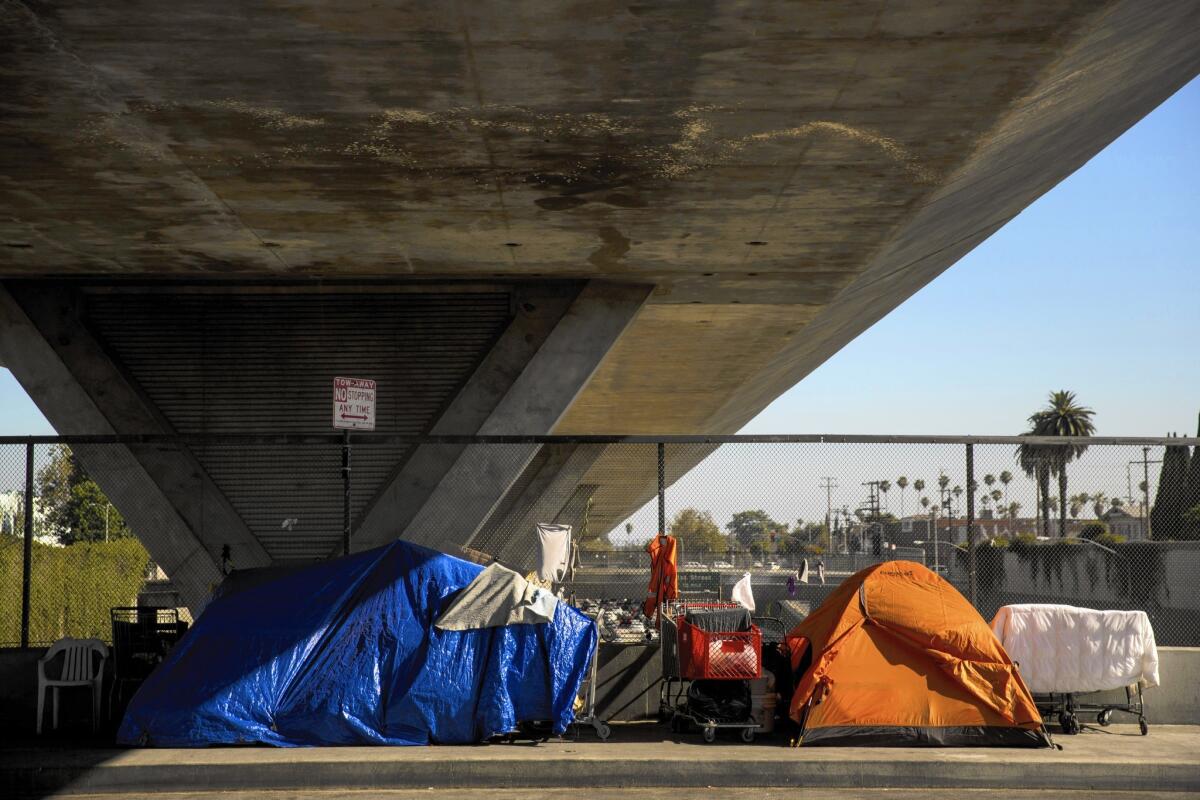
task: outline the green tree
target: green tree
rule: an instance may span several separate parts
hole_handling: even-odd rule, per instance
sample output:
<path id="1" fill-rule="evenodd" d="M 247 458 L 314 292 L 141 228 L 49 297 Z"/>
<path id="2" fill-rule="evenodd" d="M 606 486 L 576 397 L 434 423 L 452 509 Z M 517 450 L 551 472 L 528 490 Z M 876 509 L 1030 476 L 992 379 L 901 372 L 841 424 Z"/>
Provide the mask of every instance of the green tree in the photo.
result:
<path id="1" fill-rule="evenodd" d="M 742 548 L 750 549 L 752 544 L 757 541 L 762 542 L 769 540 L 770 534 L 786 527 L 774 520 L 762 509 L 744 511 L 735 513 L 725 527 Z"/>
<path id="2" fill-rule="evenodd" d="M 701 555 L 723 554 L 727 547 L 727 538 L 722 535 L 719 527 L 713 518 L 711 512 L 698 510 L 694 508 L 684 508 L 675 515 L 669 526 L 669 533 L 677 539 L 682 552 L 685 558 Z"/>
<path id="3" fill-rule="evenodd" d="M 87 474 L 70 449 L 64 445 L 57 445 L 52 450 L 50 459 L 37 474 L 38 493 L 46 518 L 46 528 L 64 545 L 90 541 L 105 541 L 128 537 L 132 535 L 124 520 L 99 487 Z"/>
<path id="4" fill-rule="evenodd" d="M 1200 508 L 1200 446 L 1193 448 L 1190 458 L 1188 473 L 1186 483 L 1186 496 L 1183 504 L 1189 511 Z M 1200 519 L 1189 519 L 1184 520 L 1185 531 L 1188 538 L 1195 540 L 1200 540 Z M 1197 436 L 1200 437 L 1200 423 L 1198 423 Z"/>
<path id="5" fill-rule="evenodd" d="M 909 482 L 907 477 L 902 475 L 897 478 L 896 485 L 901 489 L 901 517 L 903 517 L 905 512 L 905 495 Z"/>
<path id="6" fill-rule="evenodd" d="M 882 504 L 885 509 L 887 508 L 886 500 L 887 501 L 886 496 L 892 485 L 889 480 L 883 480 L 878 482 L 878 487 L 881 494 L 881 498 Z"/>
<path id="7" fill-rule="evenodd" d="M 789 537 L 796 539 L 803 545 L 820 547 L 824 551 L 828 551 L 831 546 L 831 538 L 830 531 L 823 522 L 813 522 L 807 523 L 803 520 L 798 520 Z"/>
<path id="8" fill-rule="evenodd" d="M 1158 485 L 1150 515 L 1150 525 L 1153 538 L 1157 540 L 1176 540 L 1186 538 L 1190 527 L 1184 523 L 1183 513 L 1188 510 L 1187 504 L 1189 464 L 1189 451 L 1185 445 L 1168 445 L 1165 449 Z"/>
<path id="9" fill-rule="evenodd" d="M 1063 390 L 1050 393 L 1047 407 L 1033 413 L 1028 419 L 1031 426 L 1030 434 L 1047 437 L 1089 437 L 1094 433 L 1093 410 L 1078 404 L 1074 392 Z M 1068 477 L 1067 472 L 1068 464 L 1079 457 L 1086 449 L 1086 445 L 1075 444 L 1059 446 L 1049 445 L 1043 447 L 1044 454 L 1048 459 L 1049 473 L 1058 477 L 1059 495 L 1063 502 L 1058 503 L 1059 517 L 1059 537 L 1065 537 L 1066 531 Z"/>

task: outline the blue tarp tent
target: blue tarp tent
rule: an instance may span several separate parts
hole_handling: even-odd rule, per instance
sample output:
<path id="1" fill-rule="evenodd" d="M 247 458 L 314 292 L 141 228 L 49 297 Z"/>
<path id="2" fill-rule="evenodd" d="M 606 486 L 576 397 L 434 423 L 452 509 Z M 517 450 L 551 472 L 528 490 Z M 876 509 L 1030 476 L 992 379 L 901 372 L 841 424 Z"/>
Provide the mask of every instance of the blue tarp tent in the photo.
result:
<path id="1" fill-rule="evenodd" d="M 355 744 L 423 745 L 430 743 L 469 743 L 512 730 L 519 721 L 549 720 L 559 733 L 573 720 L 573 705 L 598 637 L 593 620 L 561 602 L 551 622 L 465 631 L 440 630 L 432 624 L 454 595 L 483 570 L 479 565 L 399 541 L 384 547 L 291 571 L 218 597 L 133 697 L 117 734 L 119 744 L 182 747 L 260 742 L 280 746 Z"/>

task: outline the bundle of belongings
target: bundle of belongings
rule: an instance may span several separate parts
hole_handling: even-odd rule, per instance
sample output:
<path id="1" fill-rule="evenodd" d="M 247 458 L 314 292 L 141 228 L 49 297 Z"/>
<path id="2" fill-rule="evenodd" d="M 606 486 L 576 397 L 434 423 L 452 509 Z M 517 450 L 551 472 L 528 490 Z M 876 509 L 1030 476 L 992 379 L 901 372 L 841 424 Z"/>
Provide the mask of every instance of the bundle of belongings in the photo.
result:
<path id="1" fill-rule="evenodd" d="M 813 613 L 793 629 L 785 640 L 795 685 L 790 702 L 790 717 L 800 726 L 799 745 L 953 746 L 1049 746 L 1036 705 L 1010 657 L 976 610 L 950 583 L 920 564 L 892 560 L 866 568 L 844 581 Z"/>
<path id="2" fill-rule="evenodd" d="M 1144 611 L 1098 610 L 1051 604 L 1019 604 L 1001 607 L 993 619 L 992 629 L 1007 651 L 1020 666 L 1022 676 L 1034 694 L 1080 693 L 1122 688 L 1136 684 L 1146 688 L 1159 685 L 1159 663 L 1154 635 L 1149 618 Z"/>
<path id="3" fill-rule="evenodd" d="M 520 722 L 549 721 L 557 734 L 574 721 L 573 706 L 597 642 L 594 621 L 501 565 L 482 566 L 399 541 L 384 547 L 296 569 L 266 573 L 229 583 L 133 698 L 118 732 L 118 743 L 178 747 L 244 743 L 296 745 L 471 743 L 515 730 Z"/>

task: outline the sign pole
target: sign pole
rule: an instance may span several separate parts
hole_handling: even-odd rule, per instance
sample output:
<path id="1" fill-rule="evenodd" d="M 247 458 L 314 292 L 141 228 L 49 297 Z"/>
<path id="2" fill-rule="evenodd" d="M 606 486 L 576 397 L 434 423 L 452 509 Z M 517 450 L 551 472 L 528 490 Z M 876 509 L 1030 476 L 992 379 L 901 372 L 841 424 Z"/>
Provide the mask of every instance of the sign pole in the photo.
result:
<path id="1" fill-rule="evenodd" d="M 343 555 L 350 555 L 351 522 L 351 455 L 349 430 L 343 430 L 342 455 L 343 499 Z"/>
<path id="2" fill-rule="evenodd" d="M 375 430 L 377 383 L 371 379 L 335 377 L 333 381 L 333 428 L 342 430 L 343 524 L 343 555 L 349 555 L 351 535 L 351 461 L 350 430 Z"/>
<path id="3" fill-rule="evenodd" d="M 31 443 L 26 445 L 26 465 L 24 503 L 24 527 L 23 552 L 20 639 L 21 648 L 29 648 L 30 620 L 30 602 L 32 555 L 32 544 L 34 536 L 34 505 L 33 501 L 34 445 Z"/>

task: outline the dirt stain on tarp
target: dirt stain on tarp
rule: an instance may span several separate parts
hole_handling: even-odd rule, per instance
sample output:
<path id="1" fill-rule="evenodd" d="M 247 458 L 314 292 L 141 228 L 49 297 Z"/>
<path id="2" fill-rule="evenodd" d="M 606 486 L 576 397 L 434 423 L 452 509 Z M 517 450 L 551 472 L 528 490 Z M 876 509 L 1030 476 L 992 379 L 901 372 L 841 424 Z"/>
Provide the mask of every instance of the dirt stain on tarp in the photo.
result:
<path id="1" fill-rule="evenodd" d="M 588 258 L 589 263 L 599 268 L 609 268 L 615 266 L 617 262 L 621 261 L 630 249 L 630 240 L 623 235 L 616 228 L 609 226 L 598 228 L 597 232 L 603 243 Z"/>

